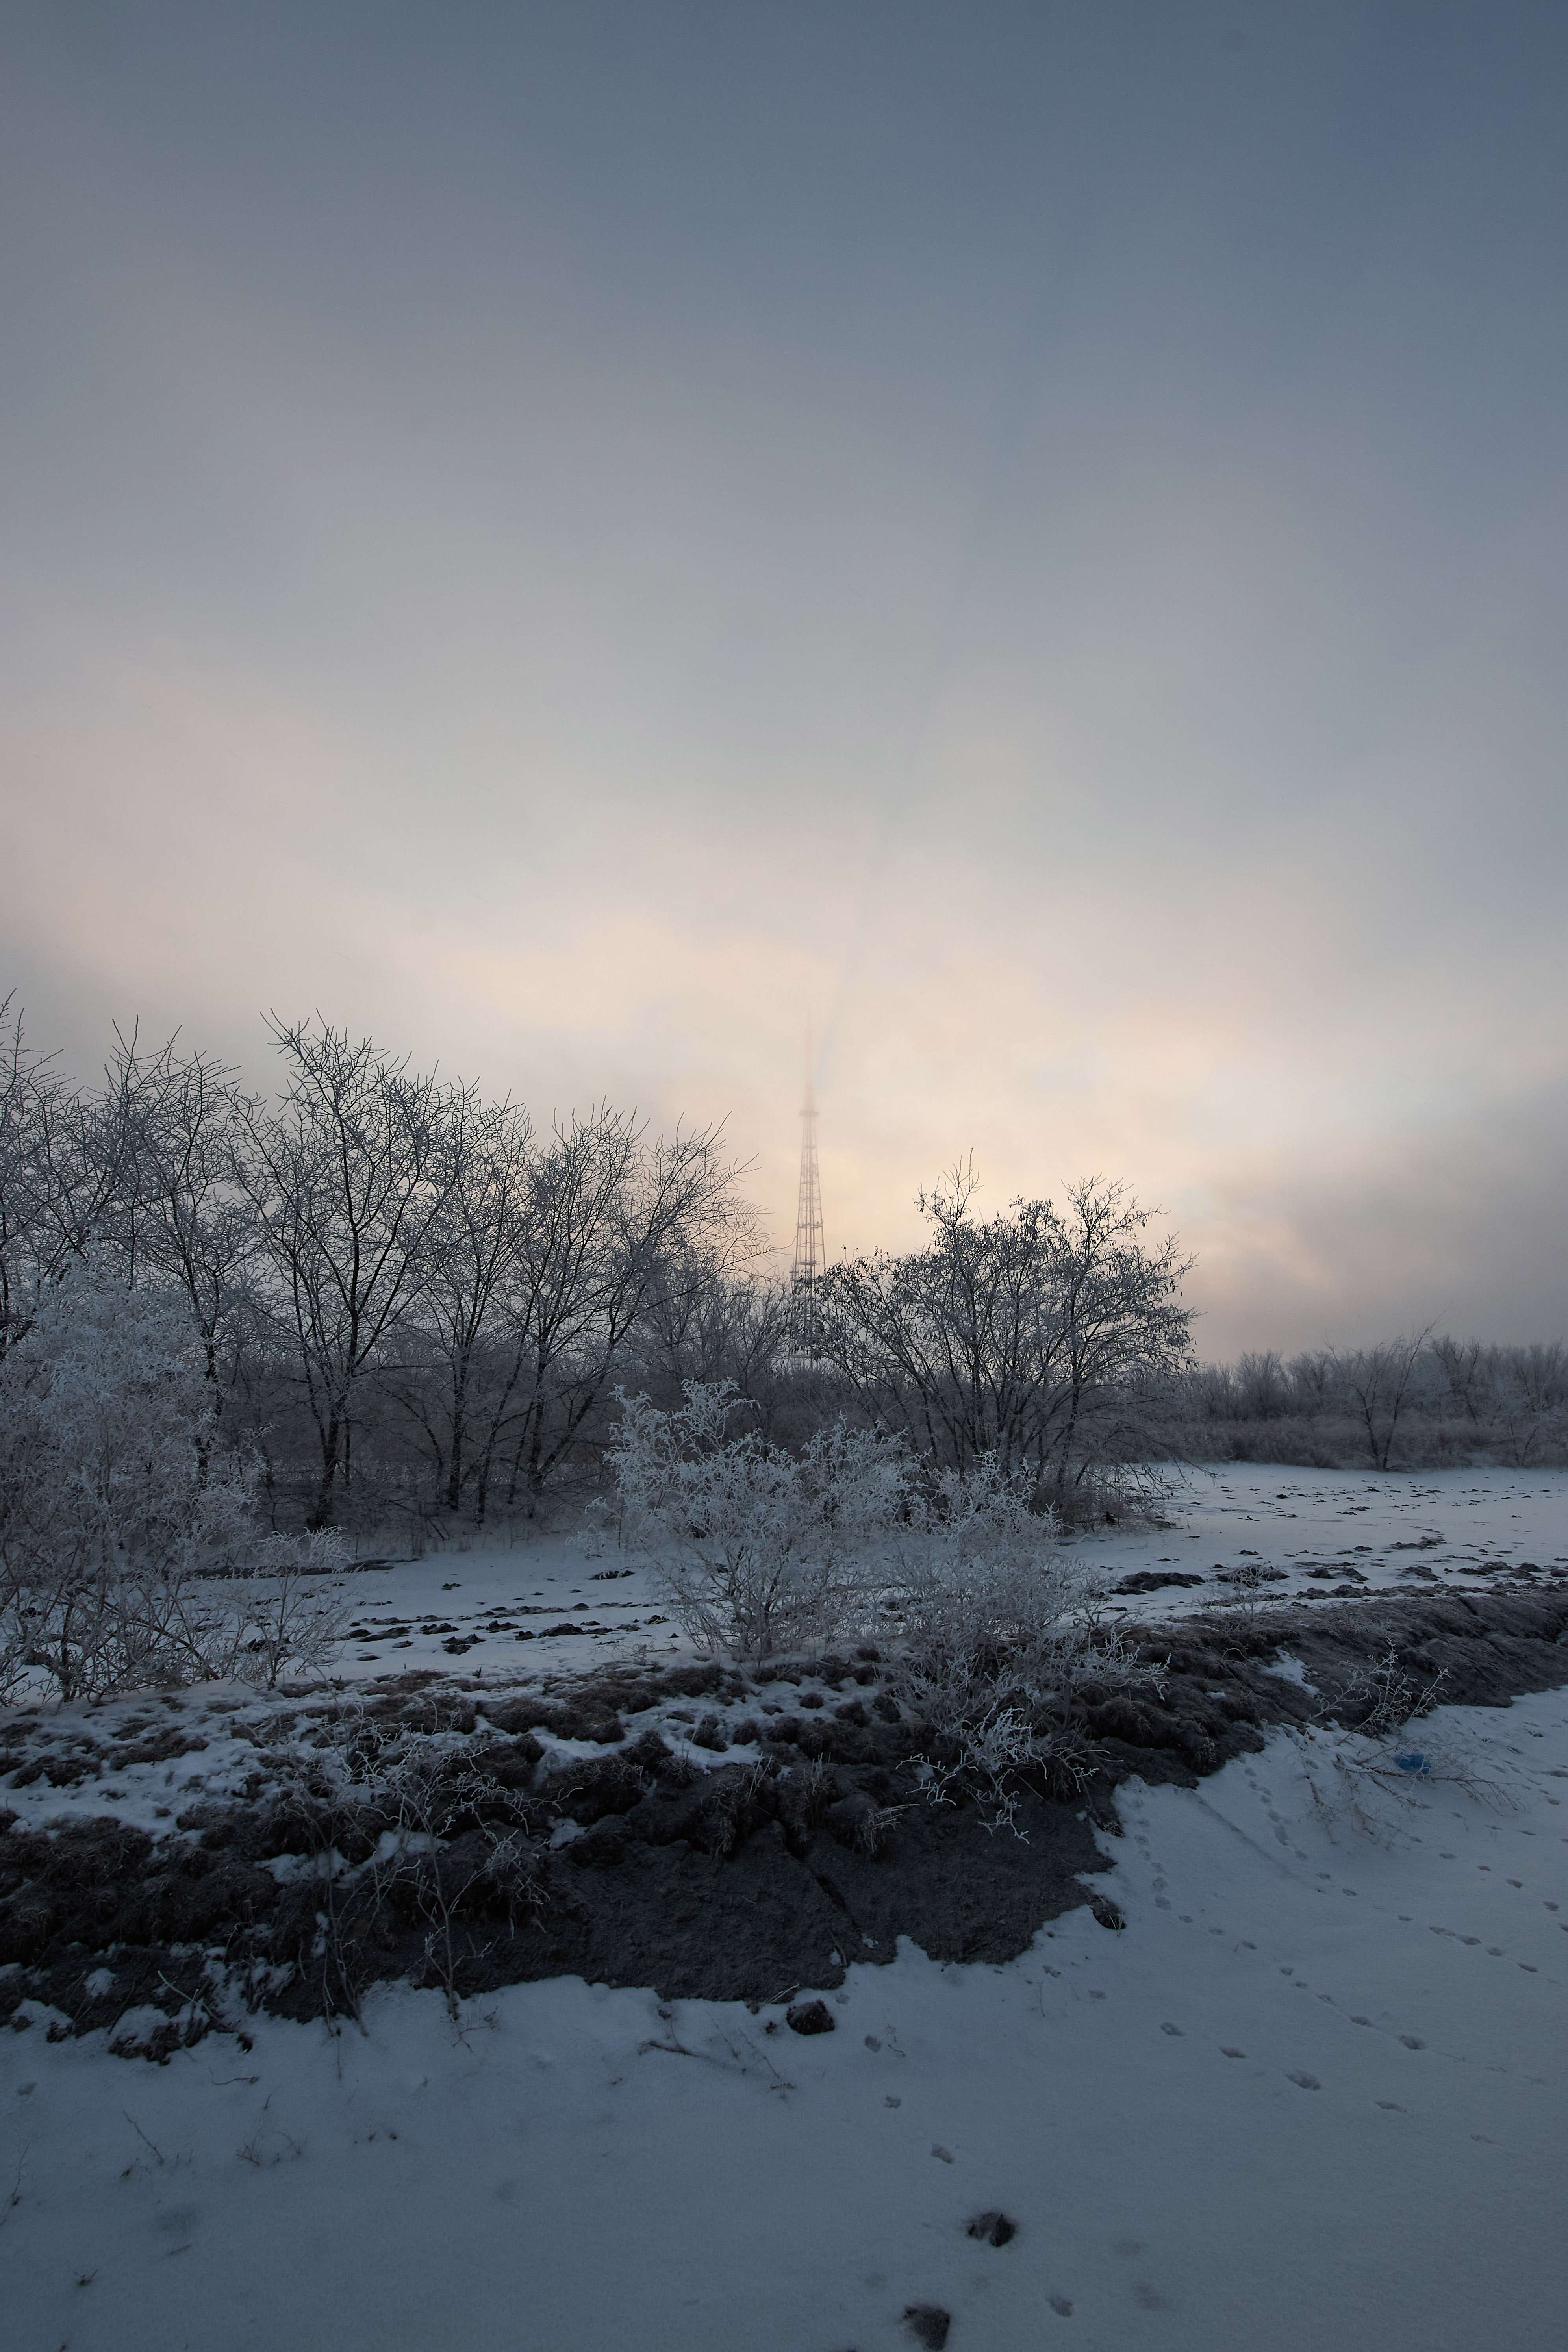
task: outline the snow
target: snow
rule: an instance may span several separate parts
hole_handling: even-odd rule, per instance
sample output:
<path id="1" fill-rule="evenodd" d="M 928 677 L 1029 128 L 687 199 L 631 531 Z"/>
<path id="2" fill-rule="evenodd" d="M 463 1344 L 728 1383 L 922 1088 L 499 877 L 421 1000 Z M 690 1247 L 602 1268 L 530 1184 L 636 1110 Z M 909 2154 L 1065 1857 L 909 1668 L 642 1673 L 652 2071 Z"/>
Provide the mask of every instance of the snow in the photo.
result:
<path id="1" fill-rule="evenodd" d="M 1560 2339 L 1568 2278 L 1560 2193 L 1568 1961 L 1568 1690 L 1492 1709 L 1441 1708 L 1419 1727 L 1429 1771 L 1387 1783 L 1353 1769 L 1358 1744 L 1283 1735 L 1189 1790 L 1124 1784 L 1103 1888 L 1128 1919 L 1116 1935 L 1083 1909 L 1057 1919 L 1008 1967 L 940 1968 L 907 1943 L 891 1967 L 856 1966 L 829 2002 L 837 2031 L 803 2040 L 776 2010 L 681 2000 L 560 1978 L 469 2002 L 457 2034 L 438 1993 L 386 1987 L 368 2000 L 364 2032 L 249 2018 L 250 2050 L 217 2034 L 159 2064 L 123 2055 L 158 2016 L 131 2012 L 109 2032 L 50 2042 L 54 2012 L 29 2001 L 0 2041 L 0 2245 L 8 2352 L 908 2352 L 911 2305 L 952 2313 L 951 2352 L 1063 2345 L 1097 2352 L 1307 2352 L 1329 2342 L 1351 2352 L 1531 2351 Z M 1433 1590 L 1401 1569 L 1431 1564 L 1439 1585 L 1484 1588 L 1476 1562 L 1561 1564 L 1568 1545 L 1563 1474 L 1469 1471 L 1394 1478 L 1244 1466 L 1190 1476 L 1177 1528 L 1097 1531 L 1076 1548 L 1110 1571 L 1238 1565 L 1244 1551 L 1290 1572 L 1267 1596 L 1300 1597 L 1313 1562 L 1354 1559 L 1373 1590 Z M 344 1580 L 359 1616 L 416 1628 L 350 1647 L 348 1672 L 366 1684 L 414 1665 L 493 1684 L 671 1648 L 643 1573 L 594 1582 L 620 1555 L 559 1544 L 439 1555 Z M 206 1745 L 69 1785 L 0 1790 L 26 1822 L 112 1811 L 166 1832 L 182 1804 L 242 1788 L 278 1703 L 216 1688 L 7 1722 L 7 1745 L 187 1732 Z M 1214 1603 L 1213 1582 L 1130 1603 L 1152 1617 Z M 571 1611 L 610 1627 L 517 1643 L 513 1628 L 560 1625 Z M 999 2210 L 1018 2226 L 1002 2247 L 965 2234 L 969 2220 Z"/>
<path id="2" fill-rule="evenodd" d="M 1068 1538 L 1074 1555 L 1116 1581 L 1128 1573 L 1169 1568 L 1205 1578 L 1203 1586 L 1170 1589 L 1124 1604 L 1138 1614 L 1181 1615 L 1213 1607 L 1228 1589 L 1215 1578 L 1247 1564 L 1284 1571 L 1262 1597 L 1285 1600 L 1325 1591 L 1341 1580 L 1311 1577 L 1312 1567 L 1345 1565 L 1372 1591 L 1417 1591 L 1436 1583 L 1480 1591 L 1526 1564 L 1568 1571 L 1568 1474 L 1559 1469 L 1509 1471 L 1489 1468 L 1390 1475 L 1241 1465 L 1185 1471 L 1170 1505 L 1171 1526 L 1095 1529 Z M 400 1626 L 349 1644 L 335 1673 L 349 1679 L 451 1662 L 447 1642 L 461 1641 L 469 1672 L 574 1671 L 614 1658 L 684 1654 L 689 1649 L 658 1597 L 646 1566 L 605 1536 L 516 1549 L 444 1553 L 342 1580 L 358 1627 Z M 552 1630 L 580 1614 L 584 1629 L 572 1635 Z M 423 1632 L 425 1625 L 451 1625 L 452 1633 Z"/>
<path id="3" fill-rule="evenodd" d="M 1214 1575 L 1247 1560 L 1286 1572 L 1260 1588 L 1261 1604 L 1333 1592 L 1342 1560 L 1361 1573 L 1366 1592 L 1492 1590 L 1532 1563 L 1544 1579 L 1568 1572 L 1568 1473 L 1472 1469 L 1441 1473 L 1374 1475 L 1247 1465 L 1187 1472 L 1171 1508 L 1172 1526 L 1098 1529 L 1070 1538 L 1072 1554 L 1115 1582 L 1131 1571 L 1201 1573 L 1205 1581 L 1111 1602 L 1129 1615 L 1164 1622 L 1214 1608 L 1231 1591 Z M 604 1533 L 515 1546 L 448 1550 L 331 1580 L 367 1639 L 349 1640 L 332 1671 L 335 1684 L 365 1692 L 410 1671 L 459 1676 L 475 1696 L 614 1664 L 680 1661 L 692 1651 L 658 1601 L 648 1570 Z M 234 1795 L 258 1768 L 258 1742 L 280 1704 L 238 1686 L 207 1685 L 179 1696 L 52 1709 L 18 1733 L 19 1716 L 0 1710 L 0 1748 L 48 1740 L 57 1755 L 87 1742 L 107 1770 L 59 1787 L 42 1778 L 21 1790 L 0 1783 L 0 1801 L 34 1826 L 42 1820 L 108 1813 L 161 1834 L 193 1801 Z M 206 1744 L 180 1757 L 126 1766 L 105 1752 L 128 1724 L 147 1725 L 146 1738 L 174 1727 Z M 658 1727 L 679 1745 L 684 1727 L 679 1707 Z M 544 1735 L 545 1744 L 571 1754 L 598 1751 Z M 1309 1573 L 1324 1563 L 1337 1564 L 1330 1580 Z"/>
<path id="4" fill-rule="evenodd" d="M 1080 1538 L 1082 1550 L 1115 1574 L 1166 1564 L 1212 1579 L 1217 1568 L 1231 1573 L 1247 1560 L 1285 1572 L 1283 1580 L 1268 1585 L 1268 1599 L 1299 1599 L 1336 1580 L 1313 1578 L 1312 1568 L 1343 1564 L 1362 1577 L 1368 1591 L 1432 1589 L 1433 1584 L 1487 1590 L 1500 1576 L 1568 1570 L 1568 1475 L 1558 1469 L 1509 1471 L 1489 1468 L 1384 1474 L 1239 1465 L 1188 1472 L 1173 1507 L 1175 1528 Z M 1222 1587 L 1215 1582 L 1157 1596 L 1161 1613 L 1184 1613 L 1212 1605 Z"/>
<path id="5" fill-rule="evenodd" d="M 1421 1727 L 1442 1777 L 1394 1789 L 1336 1770 L 1331 1744 L 1282 1736 L 1190 1790 L 1126 1784 L 1105 1887 L 1128 1918 L 1120 1935 L 1072 1912 L 1007 1968 L 937 1968 L 907 1944 L 891 1967 L 858 1966 L 830 2001 L 837 2030 L 805 2041 L 782 2027 L 782 2012 L 552 1980 L 471 2002 L 459 2037 L 437 1994 L 389 1988 L 371 1999 L 364 2034 L 255 2019 L 251 2051 L 216 2035 L 163 2065 L 109 2056 L 104 2034 L 49 2042 L 47 2012 L 0 2047 L 0 2128 L 7 2341 L 18 2352 L 399 2352 L 540 2346 L 542 2352 L 908 2352 L 908 2306 L 951 2311 L 952 2351 L 1062 2344 L 1098 2352 L 1461 2347 L 1515 2352 L 1559 2340 L 1568 2272 L 1561 2214 L 1568 1694 L 1555 1691 L 1500 1710 L 1443 1709 Z M 971 2218 L 1000 2209 L 1018 2229 L 1000 2249 L 965 2235 Z"/>
<path id="6" fill-rule="evenodd" d="M 1111 1579 L 1164 1565 L 1205 1578 L 1203 1587 L 1167 1590 L 1134 1604 L 1139 1613 L 1187 1614 L 1225 1596 L 1214 1570 L 1239 1569 L 1249 1556 L 1286 1575 L 1265 1597 L 1292 1598 L 1329 1589 L 1310 1569 L 1343 1562 L 1373 1591 L 1420 1590 L 1429 1568 L 1438 1582 L 1475 1590 L 1491 1585 L 1499 1570 L 1477 1575 L 1477 1563 L 1502 1561 L 1507 1574 L 1525 1561 L 1568 1570 L 1568 1474 L 1561 1470 L 1363 1474 L 1249 1465 L 1185 1471 L 1170 1505 L 1171 1527 L 1100 1528 L 1068 1539 L 1074 1554 Z M 447 1551 L 341 1579 L 339 1588 L 369 1639 L 349 1642 L 334 1674 L 352 1681 L 429 1665 L 450 1667 L 456 1641 L 472 1673 L 578 1671 L 608 1659 L 685 1654 L 688 1650 L 644 1563 L 603 1535 L 509 1548 Z M 555 1631 L 578 1615 L 584 1622 L 576 1633 Z"/>

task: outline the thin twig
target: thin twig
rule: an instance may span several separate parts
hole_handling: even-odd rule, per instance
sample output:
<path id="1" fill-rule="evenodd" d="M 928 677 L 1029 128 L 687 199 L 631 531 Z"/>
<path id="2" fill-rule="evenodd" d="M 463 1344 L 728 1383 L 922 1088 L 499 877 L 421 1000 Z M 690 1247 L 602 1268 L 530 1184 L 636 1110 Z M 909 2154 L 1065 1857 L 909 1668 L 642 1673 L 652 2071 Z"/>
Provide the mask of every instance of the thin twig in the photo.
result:
<path id="1" fill-rule="evenodd" d="M 24 2143 L 18 2158 L 12 2187 L 5 2210 L 0 2212 L 0 2229 L 5 2226 L 9 2218 L 11 2210 L 19 2204 L 26 2158 L 30 2148 L 30 2141 Z"/>
<path id="2" fill-rule="evenodd" d="M 127 2110 L 122 2110 L 126 2119 L 153 2154 L 160 2166 L 166 2162 L 163 2155 Z"/>

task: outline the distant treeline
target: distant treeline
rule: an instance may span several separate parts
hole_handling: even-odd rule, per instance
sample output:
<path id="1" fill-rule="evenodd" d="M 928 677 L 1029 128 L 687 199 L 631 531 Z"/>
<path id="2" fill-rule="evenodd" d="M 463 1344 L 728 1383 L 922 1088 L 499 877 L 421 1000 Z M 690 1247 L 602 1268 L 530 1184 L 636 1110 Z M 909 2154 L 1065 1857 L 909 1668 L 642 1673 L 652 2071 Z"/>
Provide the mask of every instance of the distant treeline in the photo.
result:
<path id="1" fill-rule="evenodd" d="M 1273 1350 L 1244 1354 L 1234 1365 L 1185 1368 L 1168 1383 L 1165 1411 L 1171 1447 L 1203 1460 L 1230 1459 L 1328 1466 L 1424 1467 L 1491 1463 L 1517 1467 L 1568 1465 L 1568 1352 L 1561 1343 L 1510 1347 L 1427 1333 L 1357 1349 L 1316 1349 L 1285 1359 Z"/>

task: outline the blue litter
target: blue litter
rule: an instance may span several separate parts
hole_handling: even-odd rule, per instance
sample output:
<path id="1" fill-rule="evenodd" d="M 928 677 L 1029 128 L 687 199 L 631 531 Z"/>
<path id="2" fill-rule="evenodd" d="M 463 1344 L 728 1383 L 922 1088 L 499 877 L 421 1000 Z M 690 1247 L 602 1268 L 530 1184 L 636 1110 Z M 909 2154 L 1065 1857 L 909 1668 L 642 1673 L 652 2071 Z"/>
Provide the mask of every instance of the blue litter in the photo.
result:
<path id="1" fill-rule="evenodd" d="M 1423 1752 L 1418 1750 L 1408 1750 L 1395 1755 L 1393 1760 L 1396 1769 L 1402 1772 L 1415 1775 L 1428 1775 L 1431 1769 L 1430 1759 Z"/>

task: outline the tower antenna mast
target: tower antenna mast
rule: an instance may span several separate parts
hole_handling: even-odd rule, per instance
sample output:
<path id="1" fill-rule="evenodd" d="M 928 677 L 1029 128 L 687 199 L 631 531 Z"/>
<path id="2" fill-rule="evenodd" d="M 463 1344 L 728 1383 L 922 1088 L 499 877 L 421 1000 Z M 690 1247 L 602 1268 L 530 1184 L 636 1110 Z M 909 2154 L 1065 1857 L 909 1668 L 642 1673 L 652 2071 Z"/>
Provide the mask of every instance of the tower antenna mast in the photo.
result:
<path id="1" fill-rule="evenodd" d="M 811 1037 L 808 1030 L 805 1096 L 802 1108 L 802 1137 L 796 1228 L 792 1275 L 795 1343 L 799 1354 L 815 1363 L 822 1355 L 822 1320 L 820 1286 L 826 1268 L 817 1153 L 816 1112 L 812 1077 Z"/>

